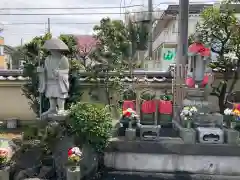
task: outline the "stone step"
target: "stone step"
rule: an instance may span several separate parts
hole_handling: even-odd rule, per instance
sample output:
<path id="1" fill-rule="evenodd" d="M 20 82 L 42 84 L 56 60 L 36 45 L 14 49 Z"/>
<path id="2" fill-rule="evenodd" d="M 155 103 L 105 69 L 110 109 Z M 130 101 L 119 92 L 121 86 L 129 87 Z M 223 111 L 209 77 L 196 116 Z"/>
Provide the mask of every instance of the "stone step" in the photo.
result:
<path id="1" fill-rule="evenodd" d="M 203 89 L 189 88 L 191 89 L 187 89 L 186 92 L 188 97 L 204 97 L 205 96 L 205 92 L 204 89 Z"/>

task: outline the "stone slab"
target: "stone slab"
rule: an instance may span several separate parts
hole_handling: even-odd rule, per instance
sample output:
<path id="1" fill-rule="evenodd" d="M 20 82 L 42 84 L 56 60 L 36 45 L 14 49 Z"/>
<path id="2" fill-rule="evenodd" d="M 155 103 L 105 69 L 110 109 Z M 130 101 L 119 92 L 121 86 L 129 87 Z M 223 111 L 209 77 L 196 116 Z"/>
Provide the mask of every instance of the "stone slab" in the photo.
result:
<path id="1" fill-rule="evenodd" d="M 110 171 L 103 175 L 103 180 L 128 180 L 191 180 L 189 179 L 194 180 L 239 180 L 240 178 L 240 176 L 232 176 L 216 175 L 196 174 L 185 172 L 167 173 L 143 172 L 115 171 Z"/>
<path id="2" fill-rule="evenodd" d="M 236 145 L 238 144 L 239 140 L 239 132 L 235 130 L 231 129 L 224 129 L 224 133 L 225 141 L 227 144 Z"/>
<path id="3" fill-rule="evenodd" d="M 125 135 L 126 139 L 131 141 L 136 139 L 136 129 L 128 128 L 127 128 L 125 132 Z"/>
<path id="4" fill-rule="evenodd" d="M 180 136 L 184 142 L 184 143 L 189 144 L 195 144 L 196 142 L 196 131 L 194 129 L 182 128 L 181 128 L 179 133 L 180 135 Z"/>
<path id="5" fill-rule="evenodd" d="M 223 144 L 224 142 L 224 132 L 223 130 L 219 128 L 203 127 L 198 127 L 197 129 L 196 127 L 197 133 L 197 135 L 199 143 L 212 144 Z"/>
<path id="6" fill-rule="evenodd" d="M 140 128 L 140 136 L 141 140 L 158 140 L 160 132 L 161 126 L 159 125 L 141 125 Z"/>
<path id="7" fill-rule="evenodd" d="M 186 92 L 188 97 L 191 97 L 204 98 L 205 93 L 203 89 L 189 88 L 189 90 L 188 88 Z"/>
<path id="8" fill-rule="evenodd" d="M 142 140 L 138 139 L 135 141 L 126 141 L 125 138 L 115 138 L 111 140 L 109 145 L 106 149 L 106 152 L 124 152 L 137 153 L 158 154 L 170 154 L 193 155 L 216 156 L 240 156 L 240 147 L 239 145 L 227 144 L 197 144 L 199 143 L 193 144 L 186 144 L 180 139 L 182 138 L 161 138 L 160 136 L 159 141 L 140 141 Z"/>

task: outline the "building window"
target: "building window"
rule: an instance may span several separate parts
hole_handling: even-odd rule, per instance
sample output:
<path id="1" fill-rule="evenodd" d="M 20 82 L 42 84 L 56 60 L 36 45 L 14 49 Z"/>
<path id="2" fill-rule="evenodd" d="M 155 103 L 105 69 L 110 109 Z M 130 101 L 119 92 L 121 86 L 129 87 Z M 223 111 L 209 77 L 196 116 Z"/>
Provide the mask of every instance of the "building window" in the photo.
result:
<path id="1" fill-rule="evenodd" d="M 156 64 L 156 67 L 159 71 L 160 67 L 160 63 L 158 61 Z"/>
<path id="2" fill-rule="evenodd" d="M 4 56 L 4 46 L 0 46 L 0 56 Z"/>
<path id="3" fill-rule="evenodd" d="M 177 23 L 175 21 L 172 26 L 172 33 L 177 33 L 178 31 L 177 27 Z"/>
<path id="4" fill-rule="evenodd" d="M 148 69 L 146 68 L 148 68 L 148 64 L 146 63 L 144 66 L 144 68 Z"/>

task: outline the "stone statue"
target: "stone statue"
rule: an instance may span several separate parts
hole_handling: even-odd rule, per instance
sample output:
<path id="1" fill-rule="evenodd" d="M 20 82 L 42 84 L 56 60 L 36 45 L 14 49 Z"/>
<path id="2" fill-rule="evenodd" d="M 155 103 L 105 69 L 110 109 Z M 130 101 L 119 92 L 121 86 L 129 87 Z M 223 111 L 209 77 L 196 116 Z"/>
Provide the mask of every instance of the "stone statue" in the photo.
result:
<path id="1" fill-rule="evenodd" d="M 190 45 L 188 51 L 189 55 L 188 64 L 188 73 L 187 71 L 188 77 L 191 76 L 195 82 L 195 88 L 198 88 L 201 84 L 204 78 L 205 73 L 212 70 L 206 66 L 209 64 L 210 60 L 210 49 L 205 47 L 201 42 L 200 37 L 200 35 L 196 33 L 194 39 L 194 43 Z"/>
<path id="2" fill-rule="evenodd" d="M 62 42 L 61 40 L 52 38 L 54 39 L 49 40 L 44 44 L 44 48 L 48 49 L 50 51 L 50 55 L 45 59 L 44 67 L 38 67 L 37 70 L 39 74 L 39 78 L 40 82 L 39 89 L 40 93 L 44 93 L 47 98 L 49 98 L 50 106 L 50 107 L 47 111 L 42 114 L 44 117 L 50 114 L 64 115 L 68 112 L 64 110 L 65 99 L 68 97 L 69 85 L 68 75 L 69 71 L 69 64 L 68 60 L 62 53 L 63 50 L 68 50 L 68 49 L 67 45 Z"/>

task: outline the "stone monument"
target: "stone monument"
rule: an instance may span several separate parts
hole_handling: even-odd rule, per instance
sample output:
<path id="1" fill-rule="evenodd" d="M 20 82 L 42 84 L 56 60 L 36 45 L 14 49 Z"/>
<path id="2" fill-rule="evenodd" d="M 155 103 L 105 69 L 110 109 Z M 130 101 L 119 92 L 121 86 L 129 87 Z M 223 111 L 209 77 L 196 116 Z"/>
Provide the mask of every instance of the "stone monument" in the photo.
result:
<path id="1" fill-rule="evenodd" d="M 68 96 L 69 86 L 68 76 L 69 70 L 69 63 L 67 57 L 66 57 L 61 53 L 64 51 L 68 50 L 68 48 L 66 44 L 62 41 L 61 40 L 56 38 L 52 38 L 52 39 L 46 41 L 44 45 L 44 48 L 48 50 L 50 54 L 45 60 L 44 67 L 41 67 L 41 66 L 37 68 L 37 72 L 39 73 L 39 89 L 40 93 L 44 93 L 47 98 L 49 98 L 50 106 L 49 110 L 45 112 L 40 116 L 44 119 L 47 118 L 52 115 L 61 116 L 66 116 L 67 112 L 64 108 L 65 100 Z"/>
<path id="2" fill-rule="evenodd" d="M 196 130 L 197 134 L 196 139 L 201 143 L 223 143 L 224 139 L 222 127 L 223 123 L 223 116 L 216 112 L 214 112 L 211 104 L 208 100 L 208 96 L 209 96 L 207 88 L 203 83 L 203 81 L 205 74 L 211 72 L 207 66 L 210 61 L 210 49 L 205 47 L 201 42 L 199 34 L 195 34 L 195 42 L 189 46 L 188 52 L 189 54 L 187 75 L 192 78 L 196 88 L 186 87 L 186 96 L 182 103 L 183 107 L 196 107 L 197 111 L 197 115 L 192 118 L 192 128 Z"/>
<path id="3" fill-rule="evenodd" d="M 193 78 L 195 85 L 196 88 L 200 87 L 204 78 L 205 73 L 210 72 L 211 72 L 211 69 L 207 67 L 210 61 L 210 53 L 211 55 L 210 49 L 205 47 L 202 43 L 200 37 L 200 36 L 197 32 L 194 37 L 194 43 L 189 46 L 188 53 L 189 57 L 188 62 L 188 70 L 187 74 Z"/>

